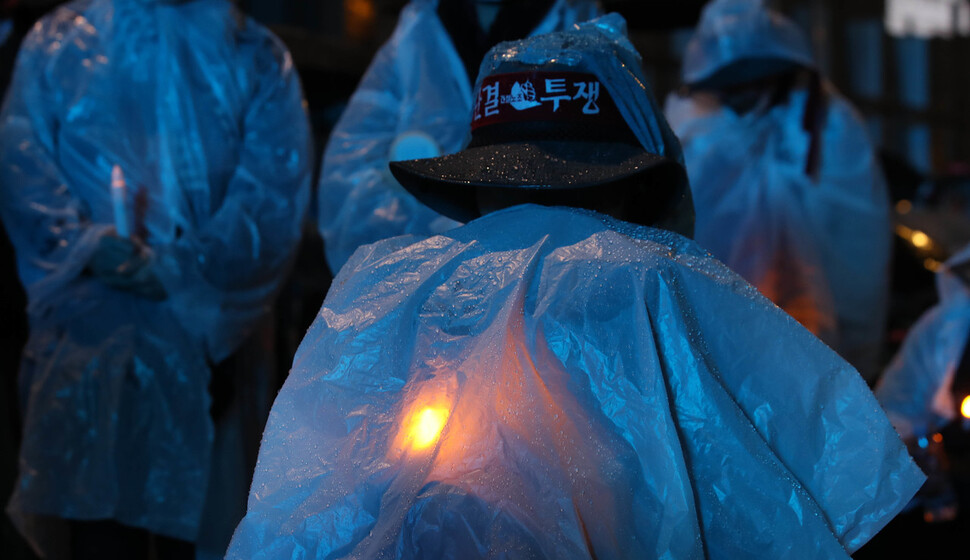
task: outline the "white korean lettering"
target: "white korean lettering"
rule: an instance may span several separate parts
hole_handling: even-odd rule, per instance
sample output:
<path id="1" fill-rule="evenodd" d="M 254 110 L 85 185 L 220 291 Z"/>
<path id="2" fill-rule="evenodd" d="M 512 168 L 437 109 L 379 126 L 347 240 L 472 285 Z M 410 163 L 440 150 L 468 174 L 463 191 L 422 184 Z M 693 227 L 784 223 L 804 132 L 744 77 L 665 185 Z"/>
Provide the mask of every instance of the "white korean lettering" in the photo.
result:
<path id="1" fill-rule="evenodd" d="M 571 99 L 587 99 L 586 103 L 583 108 L 583 114 L 599 114 L 600 108 L 595 104 L 599 97 L 600 89 L 600 83 L 598 82 L 579 82 L 572 84 L 578 88 L 576 95 Z"/>
<path id="2" fill-rule="evenodd" d="M 557 79 L 545 79 L 545 94 L 560 94 L 567 93 L 566 88 L 566 78 L 561 78 Z"/>
<path id="3" fill-rule="evenodd" d="M 488 85 L 483 88 L 486 95 L 486 100 L 484 108 L 484 116 L 489 117 L 499 113 L 499 103 L 500 99 L 499 92 L 499 82 L 495 81 L 492 85 Z"/>

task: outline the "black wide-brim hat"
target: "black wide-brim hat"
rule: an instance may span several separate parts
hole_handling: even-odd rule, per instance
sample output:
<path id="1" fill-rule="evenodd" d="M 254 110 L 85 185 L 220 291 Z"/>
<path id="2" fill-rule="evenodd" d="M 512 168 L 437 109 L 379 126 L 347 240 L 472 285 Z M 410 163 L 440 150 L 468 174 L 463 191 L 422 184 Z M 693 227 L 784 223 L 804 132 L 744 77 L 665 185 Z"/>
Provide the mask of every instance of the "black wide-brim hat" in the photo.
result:
<path id="1" fill-rule="evenodd" d="M 681 167 L 661 156 L 647 153 L 641 148 L 632 144 L 578 141 L 537 141 L 512 142 L 471 147 L 455 154 L 434 158 L 390 163 L 392 172 L 401 184 L 420 201 L 439 213 L 460 222 L 467 222 L 480 216 L 478 197 L 483 189 L 512 189 L 529 191 L 536 194 L 570 190 L 575 197 L 590 189 L 605 192 L 613 188 L 627 188 L 629 183 L 651 172 L 656 176 L 663 169 L 665 176 L 675 176 L 684 172 Z"/>
<path id="2" fill-rule="evenodd" d="M 624 211 L 623 219 L 651 226 L 663 215 L 686 204 L 692 207 L 684 168 L 679 162 L 646 150 L 628 126 L 601 79 L 595 75 L 554 66 L 526 68 L 519 66 L 510 71 L 493 73 L 480 81 L 480 94 L 473 113 L 471 140 L 467 148 L 454 154 L 425 159 L 391 162 L 391 172 L 404 188 L 432 210 L 463 223 L 481 216 L 480 199 L 483 193 L 514 196 L 520 201 L 601 209 L 593 203 L 609 203 L 610 198 L 630 200 L 630 188 L 643 191 L 642 203 Z"/>

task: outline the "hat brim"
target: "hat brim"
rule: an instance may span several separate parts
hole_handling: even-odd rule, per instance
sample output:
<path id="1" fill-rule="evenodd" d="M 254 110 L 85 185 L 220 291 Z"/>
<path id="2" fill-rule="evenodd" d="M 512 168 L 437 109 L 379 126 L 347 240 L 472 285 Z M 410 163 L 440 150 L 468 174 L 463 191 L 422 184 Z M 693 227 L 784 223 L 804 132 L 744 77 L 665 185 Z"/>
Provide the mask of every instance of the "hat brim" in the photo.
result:
<path id="1" fill-rule="evenodd" d="M 675 172 L 683 169 L 678 164 L 662 156 L 646 152 L 641 146 L 624 143 L 572 141 L 515 142 L 469 147 L 458 153 L 434 158 L 391 162 L 391 172 L 401 185 L 424 204 L 439 213 L 460 222 L 468 222 L 480 216 L 477 195 L 480 188 L 529 190 L 546 192 L 598 188 L 611 184 L 624 183 L 637 176 L 665 166 L 677 166 Z"/>

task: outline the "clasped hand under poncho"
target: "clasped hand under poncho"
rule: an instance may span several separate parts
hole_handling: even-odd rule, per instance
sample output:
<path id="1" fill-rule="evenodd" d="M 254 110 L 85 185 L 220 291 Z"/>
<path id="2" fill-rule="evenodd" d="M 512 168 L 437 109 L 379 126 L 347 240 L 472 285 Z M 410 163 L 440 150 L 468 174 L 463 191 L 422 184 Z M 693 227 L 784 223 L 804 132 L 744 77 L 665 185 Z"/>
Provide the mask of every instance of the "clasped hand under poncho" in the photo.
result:
<path id="1" fill-rule="evenodd" d="M 213 429 L 209 414 L 209 365 L 228 357 L 267 310 L 297 241 L 309 194 L 310 136 L 298 80 L 286 49 L 264 28 L 238 14 L 229 1 L 82 0 L 68 4 L 40 21 L 25 40 L 0 122 L 0 213 L 17 253 L 20 274 L 29 295 L 30 334 L 21 371 L 24 430 L 19 479 L 8 509 L 21 526 L 34 514 L 76 519 L 110 519 L 172 537 L 195 540 L 207 485 Z M 151 269 L 164 288 L 166 299 L 158 301 L 109 287 L 88 271 L 89 262 L 116 222 L 111 195 L 112 167 L 122 169 L 127 185 L 124 207 L 134 236 L 142 237 L 153 255 Z"/>
<path id="2" fill-rule="evenodd" d="M 354 558 L 847 558 L 901 509 L 924 480 L 860 376 L 830 349 L 690 240 L 672 232 L 626 223 L 582 209 L 522 205 L 489 214 L 440 236 L 394 238 L 360 248 L 339 273 L 315 323 L 308 332 L 271 413 L 251 491 L 248 514 L 236 530 L 228 559 Z M 644 84 L 640 61 L 623 34 L 623 20 L 610 15 L 575 30 L 497 46 L 482 65 L 482 77 L 501 65 L 565 64 L 597 76 L 645 149 L 676 159 L 678 149 Z"/>
<path id="3" fill-rule="evenodd" d="M 670 96 L 666 113 L 684 148 L 697 216 L 695 239 L 838 351 L 868 377 L 876 376 L 886 320 L 891 235 L 888 191 L 864 123 L 832 85 L 822 79 L 817 103 L 810 102 L 810 88 L 794 87 L 782 102 L 740 115 L 727 106 Z M 718 79 L 718 73 L 756 72 L 781 66 L 815 69 L 808 39 L 793 23 L 765 7 L 761 0 L 717 0 L 709 4 L 684 56 L 683 80 L 690 85 Z M 821 108 L 815 126 L 806 126 L 813 104 Z"/>

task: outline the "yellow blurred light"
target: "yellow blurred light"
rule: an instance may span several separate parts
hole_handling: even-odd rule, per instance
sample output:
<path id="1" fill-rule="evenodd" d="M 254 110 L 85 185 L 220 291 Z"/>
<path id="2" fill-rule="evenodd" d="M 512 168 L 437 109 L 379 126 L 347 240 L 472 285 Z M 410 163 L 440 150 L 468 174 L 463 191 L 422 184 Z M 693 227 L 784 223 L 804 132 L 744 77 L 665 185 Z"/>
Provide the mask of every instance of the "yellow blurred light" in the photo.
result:
<path id="1" fill-rule="evenodd" d="M 961 408 L 961 413 L 964 418 L 970 419 L 970 396 L 968 396 L 962 401 Z"/>
<path id="2" fill-rule="evenodd" d="M 895 207 L 897 213 L 905 215 L 909 213 L 912 209 L 912 203 L 907 200 L 900 200 Z"/>
<path id="3" fill-rule="evenodd" d="M 930 243 L 930 239 L 928 235 L 921 231 L 914 231 L 911 237 L 911 241 L 914 246 L 918 248 L 924 248 L 928 247 Z"/>
<path id="4" fill-rule="evenodd" d="M 410 426 L 407 438 L 414 449 L 424 449 L 435 443 L 438 439 L 446 423 L 449 414 L 446 409 L 426 407 L 422 409 L 412 417 Z"/>
<path id="5" fill-rule="evenodd" d="M 942 266 L 941 262 L 932 258 L 926 258 L 923 263 L 925 268 L 931 272 L 935 272 L 939 271 Z"/>

